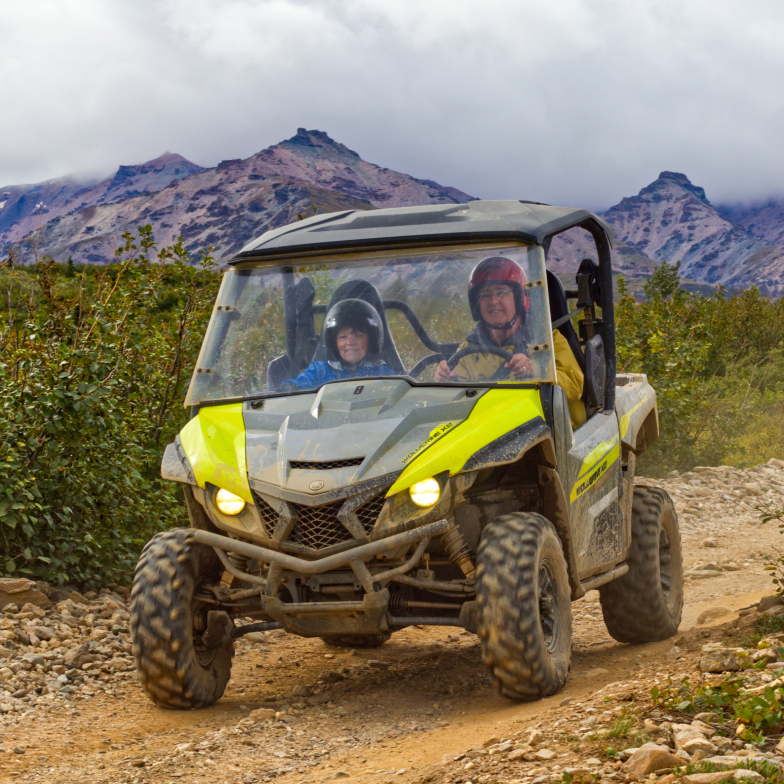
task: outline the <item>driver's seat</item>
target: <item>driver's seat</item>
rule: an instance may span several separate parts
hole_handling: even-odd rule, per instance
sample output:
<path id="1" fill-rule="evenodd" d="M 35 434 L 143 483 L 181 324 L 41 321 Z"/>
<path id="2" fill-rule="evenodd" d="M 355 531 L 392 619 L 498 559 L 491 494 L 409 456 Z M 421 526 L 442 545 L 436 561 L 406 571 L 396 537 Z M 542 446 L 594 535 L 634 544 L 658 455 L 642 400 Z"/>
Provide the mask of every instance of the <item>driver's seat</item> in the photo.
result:
<path id="1" fill-rule="evenodd" d="M 557 276 L 550 270 L 546 270 L 550 313 L 552 322 L 568 315 L 569 311 L 568 302 L 563 284 Z M 585 356 L 572 321 L 569 319 L 557 328 L 567 341 L 582 371 L 585 372 Z"/>
<path id="2" fill-rule="evenodd" d="M 338 286 L 333 293 L 326 309 L 327 314 L 333 306 L 344 299 L 361 299 L 373 306 L 379 314 L 383 325 L 383 344 L 381 360 L 396 374 L 405 374 L 405 368 L 398 353 L 388 325 L 384 304 L 375 286 L 364 280 L 359 279 L 346 281 Z M 324 344 L 323 330 L 313 357 L 313 361 L 327 361 L 326 352 Z"/>

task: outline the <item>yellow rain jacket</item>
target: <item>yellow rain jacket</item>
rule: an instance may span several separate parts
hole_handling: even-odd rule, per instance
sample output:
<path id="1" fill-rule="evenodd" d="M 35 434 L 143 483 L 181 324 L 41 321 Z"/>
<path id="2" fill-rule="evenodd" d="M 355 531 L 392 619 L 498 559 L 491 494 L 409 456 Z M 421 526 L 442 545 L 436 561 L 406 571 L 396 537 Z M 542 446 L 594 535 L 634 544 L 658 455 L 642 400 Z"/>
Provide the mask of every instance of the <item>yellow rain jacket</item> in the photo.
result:
<path id="1" fill-rule="evenodd" d="M 556 370 L 556 382 L 565 392 L 569 407 L 572 425 L 575 430 L 586 421 L 585 406 L 581 399 L 583 389 L 584 375 L 567 341 L 559 331 L 555 329 L 553 336 Z M 459 381 L 470 381 L 485 380 L 491 377 L 505 361 L 502 357 L 487 353 L 475 353 L 462 358 L 455 368 Z M 500 347 L 511 353 L 517 353 L 514 336 L 510 336 L 507 343 Z M 475 344 L 477 342 L 469 340 L 460 345 L 459 350 Z"/>

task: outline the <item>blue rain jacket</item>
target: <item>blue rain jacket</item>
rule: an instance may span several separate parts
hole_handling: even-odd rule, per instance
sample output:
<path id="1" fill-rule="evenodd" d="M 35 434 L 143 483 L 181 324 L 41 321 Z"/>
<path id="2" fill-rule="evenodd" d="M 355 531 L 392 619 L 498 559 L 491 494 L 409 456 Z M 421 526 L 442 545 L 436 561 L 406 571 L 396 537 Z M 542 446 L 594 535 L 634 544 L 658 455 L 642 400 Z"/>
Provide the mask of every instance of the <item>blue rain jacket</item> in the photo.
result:
<path id="1" fill-rule="evenodd" d="M 292 383 L 302 389 L 314 389 L 329 381 L 376 376 L 390 376 L 395 374 L 390 368 L 383 363 L 372 365 L 361 366 L 354 372 L 335 367 L 327 361 L 314 361 L 296 378 L 285 383 Z"/>

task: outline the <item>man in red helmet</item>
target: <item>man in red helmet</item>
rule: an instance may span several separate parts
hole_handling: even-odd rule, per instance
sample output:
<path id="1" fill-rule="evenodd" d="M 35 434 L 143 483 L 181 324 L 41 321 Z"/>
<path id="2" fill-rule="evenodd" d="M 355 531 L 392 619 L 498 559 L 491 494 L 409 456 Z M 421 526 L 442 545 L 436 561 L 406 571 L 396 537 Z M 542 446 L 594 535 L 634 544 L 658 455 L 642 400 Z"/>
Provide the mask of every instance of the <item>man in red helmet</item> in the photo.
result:
<path id="1" fill-rule="evenodd" d="M 525 274 L 519 265 L 511 259 L 499 255 L 483 259 L 472 271 L 468 289 L 469 306 L 476 326 L 458 350 L 474 346 L 498 346 L 513 355 L 509 362 L 499 356 L 486 352 L 471 353 L 461 359 L 452 372 L 443 360 L 435 370 L 434 379 L 439 382 L 489 380 L 503 364 L 510 372 L 509 377 L 521 380 L 534 374 L 534 365 L 528 355 L 528 334 L 526 324 L 527 299 L 524 294 Z M 556 329 L 553 335 L 557 382 L 565 391 L 569 405 L 573 427 L 578 428 L 585 420 L 585 408 L 581 400 L 584 376 L 567 341 Z"/>

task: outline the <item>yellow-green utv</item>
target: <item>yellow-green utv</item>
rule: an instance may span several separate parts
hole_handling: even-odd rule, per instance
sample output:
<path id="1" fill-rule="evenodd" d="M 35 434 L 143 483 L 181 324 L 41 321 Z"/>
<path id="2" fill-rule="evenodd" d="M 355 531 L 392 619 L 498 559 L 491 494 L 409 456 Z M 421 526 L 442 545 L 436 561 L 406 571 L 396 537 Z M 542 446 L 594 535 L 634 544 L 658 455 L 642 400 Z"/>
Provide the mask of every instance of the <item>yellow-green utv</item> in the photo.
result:
<path id="1" fill-rule="evenodd" d="M 164 454 L 162 475 L 183 485 L 191 527 L 159 534 L 146 545 L 135 573 L 132 596 L 134 650 L 142 686 L 157 705 L 170 708 L 206 707 L 220 698 L 229 680 L 234 640 L 248 632 L 277 628 L 339 646 L 379 646 L 396 631 L 413 624 L 462 627 L 478 635 L 484 661 L 504 696 L 530 701 L 561 689 L 569 672 L 572 629 L 571 601 L 598 587 L 606 625 L 614 639 L 625 642 L 659 641 L 676 633 L 682 609 L 682 561 L 676 514 L 666 492 L 634 483 L 635 457 L 659 436 L 655 394 L 644 375 L 616 375 L 609 226 L 590 212 L 516 201 L 477 201 L 464 204 L 343 212 L 318 216 L 266 233 L 239 252 L 224 277 L 186 399 L 193 416 Z M 545 266 L 551 238 L 576 226 L 588 231 L 595 243 L 595 260 L 583 259 L 571 291 Z"/>

